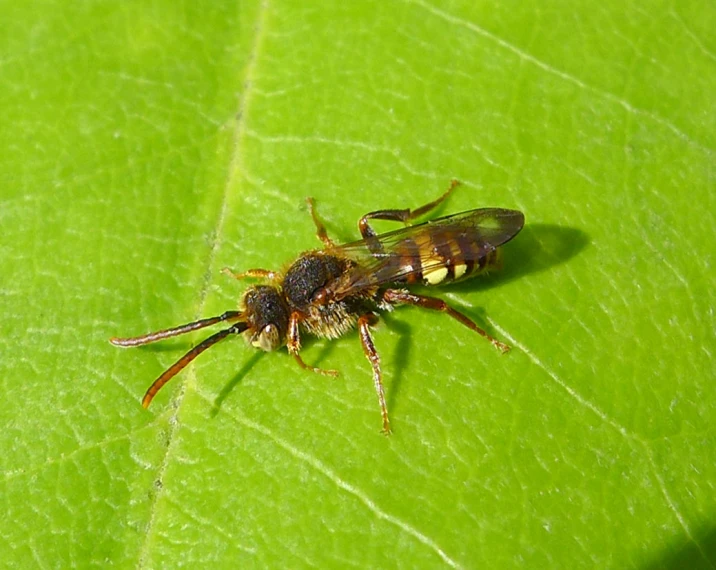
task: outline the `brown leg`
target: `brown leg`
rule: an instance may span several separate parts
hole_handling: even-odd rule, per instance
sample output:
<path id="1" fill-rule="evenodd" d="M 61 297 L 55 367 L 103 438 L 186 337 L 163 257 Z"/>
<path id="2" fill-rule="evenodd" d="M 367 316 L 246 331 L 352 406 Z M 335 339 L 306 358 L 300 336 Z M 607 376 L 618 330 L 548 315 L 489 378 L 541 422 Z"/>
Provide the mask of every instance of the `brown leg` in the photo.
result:
<path id="1" fill-rule="evenodd" d="M 258 278 L 272 280 L 277 280 L 279 277 L 278 273 L 268 270 L 256 268 L 257 269 L 250 269 L 241 273 L 237 273 L 225 266 L 221 271 L 224 274 L 239 280 L 250 278 Z"/>
<path id="2" fill-rule="evenodd" d="M 316 210 L 315 203 L 313 198 L 310 197 L 306 199 L 308 207 L 314 223 L 316 227 L 316 234 L 318 238 L 322 241 L 327 248 L 335 247 L 334 242 L 328 237 L 326 229 L 323 223 L 318 217 Z"/>
<path id="3" fill-rule="evenodd" d="M 301 348 L 299 327 L 300 317 L 298 313 L 295 312 L 290 315 L 289 325 L 287 347 L 289 352 L 294 358 L 298 364 L 303 369 L 327 376 L 337 377 L 340 374 L 335 370 L 328 370 L 309 366 L 304 362 L 299 353 Z"/>
<path id="4" fill-rule="evenodd" d="M 359 222 L 359 229 L 364 239 L 375 237 L 377 234 L 368 223 L 368 219 L 377 219 L 395 221 L 399 221 L 408 224 L 410 221 L 423 215 L 435 208 L 447 198 L 454 189 L 459 185 L 459 181 L 453 179 L 448 190 L 437 199 L 421 207 L 414 210 L 408 209 L 394 209 L 382 210 L 371 212 L 363 216 Z"/>
<path id="5" fill-rule="evenodd" d="M 438 298 L 414 294 L 406 291 L 389 289 L 384 292 L 383 298 L 387 302 L 393 304 L 408 304 L 418 306 L 427 309 L 439 311 L 446 313 L 450 316 L 488 340 L 499 350 L 504 353 L 509 351 L 510 347 L 489 335 L 486 331 L 477 326 L 470 318 L 452 308 L 444 301 Z"/>
<path id="6" fill-rule="evenodd" d="M 381 409 L 382 420 L 383 426 L 382 430 L 384 434 L 389 435 L 391 431 L 384 390 L 380 365 L 380 358 L 375 348 L 370 330 L 370 326 L 376 324 L 378 320 L 377 316 L 371 312 L 362 316 L 358 320 L 358 327 L 364 353 L 372 365 L 374 385 L 378 398 Z"/>

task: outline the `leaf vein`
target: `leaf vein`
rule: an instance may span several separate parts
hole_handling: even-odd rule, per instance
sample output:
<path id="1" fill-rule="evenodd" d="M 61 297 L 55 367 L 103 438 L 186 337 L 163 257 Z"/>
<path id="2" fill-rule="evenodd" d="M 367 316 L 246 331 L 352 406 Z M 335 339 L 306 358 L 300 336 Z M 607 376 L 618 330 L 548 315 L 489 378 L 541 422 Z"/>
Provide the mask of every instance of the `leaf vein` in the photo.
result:
<path id="1" fill-rule="evenodd" d="M 379 518 L 395 526 L 435 552 L 450 568 L 463 568 L 460 564 L 449 556 L 434 540 L 427 536 L 411 525 L 397 517 L 386 512 L 365 493 L 354 485 L 343 479 L 332 469 L 315 457 L 297 448 L 287 441 L 282 439 L 265 427 L 242 416 L 232 418 L 238 423 L 255 431 L 267 437 L 277 445 L 297 459 L 320 473 L 332 482 L 339 488 L 354 496 Z"/>
<path id="2" fill-rule="evenodd" d="M 434 15 L 448 22 L 465 28 L 493 42 L 504 49 L 516 55 L 521 59 L 528 62 L 550 74 L 589 92 L 593 93 L 606 100 L 619 105 L 631 114 L 643 116 L 668 129 L 681 139 L 711 155 L 713 150 L 694 138 L 666 119 L 650 111 L 636 107 L 627 100 L 609 92 L 589 84 L 579 78 L 549 64 L 532 55 L 502 38 L 482 28 L 474 23 L 452 15 L 422 0 L 408 0 L 413 4 L 417 5 Z"/>
<path id="3" fill-rule="evenodd" d="M 486 319 L 492 327 L 496 330 L 514 346 L 518 348 L 535 364 L 540 368 L 561 388 L 579 404 L 592 412 L 627 439 L 637 442 L 644 448 L 649 465 L 656 479 L 667 506 L 674 515 L 688 540 L 696 546 L 704 560 L 712 564 L 702 547 L 694 537 L 686 520 L 672 499 L 664 481 L 659 472 L 649 443 L 637 434 L 631 432 L 589 400 L 585 398 L 566 383 L 540 360 L 538 356 L 521 343 L 488 317 Z"/>
<path id="4" fill-rule="evenodd" d="M 234 146 L 229 163 L 229 170 L 223 192 L 211 245 L 208 256 L 204 283 L 200 292 L 197 314 L 202 313 L 210 287 L 211 276 L 210 272 L 220 243 L 228 208 L 228 195 L 241 165 L 242 143 L 245 132 L 245 118 L 251 91 L 251 80 L 255 72 L 257 55 L 260 50 L 265 33 L 269 3 L 268 0 L 263 0 L 259 8 L 253 43 L 248 53 L 245 87 L 238 101 L 238 118 L 234 135 Z M 161 480 L 170 463 L 177 440 L 177 434 L 181 426 L 178 420 L 178 416 L 185 393 L 187 384 L 196 378 L 193 367 L 185 376 L 185 381 L 181 384 L 174 408 L 173 416 L 170 422 L 171 428 L 168 439 L 168 443 L 164 457 L 158 470 L 157 479 Z M 158 512 L 157 506 L 164 493 L 158 491 L 153 498 L 144 540 L 139 550 L 138 563 L 139 568 L 145 567 Z"/>

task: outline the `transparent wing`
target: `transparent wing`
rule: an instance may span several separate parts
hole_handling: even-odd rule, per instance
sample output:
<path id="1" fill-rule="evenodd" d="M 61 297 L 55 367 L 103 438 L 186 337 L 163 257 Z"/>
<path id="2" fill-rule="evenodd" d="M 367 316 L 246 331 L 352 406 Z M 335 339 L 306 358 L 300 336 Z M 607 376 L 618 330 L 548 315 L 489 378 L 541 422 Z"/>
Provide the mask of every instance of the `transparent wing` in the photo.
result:
<path id="1" fill-rule="evenodd" d="M 356 267 L 350 271 L 335 284 L 334 293 L 338 299 L 351 292 L 367 287 L 389 283 L 409 281 L 411 276 L 428 274 L 433 270 L 443 267 L 448 263 L 475 263 L 517 235 L 524 225 L 524 215 L 519 211 L 496 208 L 483 208 L 451 215 L 386 233 L 370 238 L 342 245 L 337 248 L 340 254 L 356 262 Z"/>

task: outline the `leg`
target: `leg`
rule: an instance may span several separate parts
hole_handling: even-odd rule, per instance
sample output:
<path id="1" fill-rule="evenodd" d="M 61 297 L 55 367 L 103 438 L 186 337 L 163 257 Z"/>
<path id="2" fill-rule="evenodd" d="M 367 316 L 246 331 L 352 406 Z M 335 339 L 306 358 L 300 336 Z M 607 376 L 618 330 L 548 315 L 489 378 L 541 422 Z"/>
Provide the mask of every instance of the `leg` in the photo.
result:
<path id="1" fill-rule="evenodd" d="M 334 370 L 328 370 L 309 366 L 304 362 L 299 353 L 301 349 L 299 327 L 300 317 L 298 313 L 295 312 L 290 315 L 289 325 L 287 347 L 289 352 L 294 358 L 298 364 L 303 369 L 327 376 L 338 377 L 338 371 Z"/>
<path id="2" fill-rule="evenodd" d="M 269 270 L 261 269 L 250 269 L 241 273 L 237 273 L 225 266 L 221 271 L 224 274 L 239 280 L 250 278 L 257 278 L 271 280 L 271 281 L 279 279 L 278 273 Z"/>
<path id="3" fill-rule="evenodd" d="M 335 246 L 334 242 L 328 237 L 326 229 L 321 220 L 318 218 L 313 198 L 308 197 L 306 200 L 308 207 L 317 231 L 316 232 L 317 237 L 322 241 L 327 248 L 330 248 Z"/>
<path id="4" fill-rule="evenodd" d="M 395 221 L 399 221 L 407 224 L 412 220 L 421 216 L 432 210 L 442 203 L 459 184 L 459 181 L 453 179 L 449 188 L 446 192 L 437 199 L 421 207 L 414 210 L 406 209 L 396 209 L 382 210 L 371 212 L 363 216 L 359 222 L 359 229 L 364 239 L 375 237 L 377 234 L 368 223 L 368 219 L 377 219 Z"/>
<path id="5" fill-rule="evenodd" d="M 377 316 L 372 313 L 368 313 L 358 318 L 358 324 L 359 332 L 364 352 L 371 364 L 373 369 L 373 377 L 375 389 L 378 396 L 381 411 L 383 427 L 381 431 L 388 436 L 391 432 L 389 418 L 385 398 L 380 365 L 380 359 L 374 345 L 370 331 L 370 326 L 376 324 L 378 320 Z"/>
<path id="6" fill-rule="evenodd" d="M 451 307 L 441 299 L 432 297 L 414 294 L 407 291 L 389 289 L 384 292 L 383 299 L 390 304 L 394 304 L 399 303 L 413 305 L 432 310 L 436 310 L 446 313 L 450 316 L 488 340 L 499 350 L 504 353 L 509 351 L 510 347 L 489 335 L 486 331 L 477 326 L 471 319 Z"/>

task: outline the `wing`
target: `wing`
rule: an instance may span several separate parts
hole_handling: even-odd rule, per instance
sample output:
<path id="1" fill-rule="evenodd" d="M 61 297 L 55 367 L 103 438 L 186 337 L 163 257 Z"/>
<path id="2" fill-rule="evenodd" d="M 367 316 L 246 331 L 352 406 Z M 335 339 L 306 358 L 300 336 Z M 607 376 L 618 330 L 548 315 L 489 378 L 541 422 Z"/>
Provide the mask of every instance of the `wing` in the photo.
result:
<path id="1" fill-rule="evenodd" d="M 495 208 L 483 208 L 455 214 L 340 246 L 336 249 L 340 254 L 356 262 L 356 266 L 329 288 L 337 300 L 355 291 L 388 283 L 412 283 L 422 281 L 429 285 L 465 278 L 487 267 L 497 248 L 515 237 L 524 226 L 524 215 L 519 211 Z"/>

